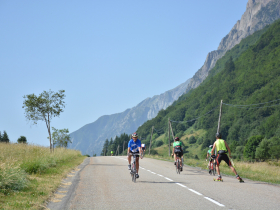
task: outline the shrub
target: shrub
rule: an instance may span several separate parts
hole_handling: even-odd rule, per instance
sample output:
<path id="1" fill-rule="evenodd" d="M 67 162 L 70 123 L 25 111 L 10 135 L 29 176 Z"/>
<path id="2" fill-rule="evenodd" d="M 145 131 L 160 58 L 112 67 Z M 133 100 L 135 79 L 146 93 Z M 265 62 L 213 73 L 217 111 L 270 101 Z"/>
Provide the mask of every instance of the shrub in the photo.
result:
<path id="1" fill-rule="evenodd" d="M 189 144 L 193 144 L 196 143 L 196 138 L 193 136 L 192 135 L 189 139 Z"/>
<path id="2" fill-rule="evenodd" d="M 157 155 L 158 153 L 156 150 L 152 149 L 150 151 L 151 156 L 152 155 Z"/>
<path id="3" fill-rule="evenodd" d="M 159 140 L 155 142 L 156 147 L 161 147 L 159 146 L 163 145 L 164 142 L 161 140 Z"/>
<path id="4" fill-rule="evenodd" d="M 4 194 L 10 190 L 17 190 L 15 191 L 21 190 L 26 187 L 28 186 L 29 182 L 27 178 L 27 175 L 20 167 L 9 164 L 2 163 L 0 166 L 0 189 Z"/>
<path id="5" fill-rule="evenodd" d="M 199 137 L 197 140 L 197 144 L 199 145 L 203 143 L 203 137 Z"/>

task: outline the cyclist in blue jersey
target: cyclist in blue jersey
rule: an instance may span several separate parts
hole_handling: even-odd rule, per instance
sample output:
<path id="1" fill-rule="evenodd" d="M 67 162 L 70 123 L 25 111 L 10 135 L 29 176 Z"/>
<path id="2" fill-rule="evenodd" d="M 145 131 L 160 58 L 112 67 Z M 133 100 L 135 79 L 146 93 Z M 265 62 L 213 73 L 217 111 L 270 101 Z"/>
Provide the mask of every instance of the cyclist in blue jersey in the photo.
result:
<path id="1" fill-rule="evenodd" d="M 132 139 L 128 142 L 128 160 L 129 166 L 128 164 L 128 169 L 131 170 L 131 157 L 130 153 L 140 153 L 142 154 L 141 146 L 141 142 L 138 138 L 138 137 L 137 133 L 133 133 L 132 135 Z M 139 178 L 138 172 L 139 170 L 139 155 L 137 155 L 136 158 L 136 178 Z M 141 158 L 142 160 L 142 155 Z"/>

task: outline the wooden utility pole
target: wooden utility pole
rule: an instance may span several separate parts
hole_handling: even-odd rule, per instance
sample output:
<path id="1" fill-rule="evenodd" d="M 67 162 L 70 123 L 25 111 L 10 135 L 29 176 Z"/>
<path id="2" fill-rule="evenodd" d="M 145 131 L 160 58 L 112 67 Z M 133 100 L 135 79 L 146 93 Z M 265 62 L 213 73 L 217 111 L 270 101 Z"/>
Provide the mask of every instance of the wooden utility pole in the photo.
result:
<path id="1" fill-rule="evenodd" d="M 220 125 L 221 121 L 222 109 L 223 100 L 221 100 L 220 109 L 218 123 L 217 133 L 221 132 L 220 131 Z M 215 156 L 217 156 L 217 149 L 215 149 Z"/>
<path id="2" fill-rule="evenodd" d="M 170 118 L 168 118 L 168 135 L 169 149 L 169 156 L 171 156 L 170 151 Z"/>
<path id="3" fill-rule="evenodd" d="M 173 141 L 174 143 L 175 139 L 172 127 L 171 122 L 169 121 L 172 135 L 173 139 Z"/>
<path id="4" fill-rule="evenodd" d="M 221 132 L 220 131 L 220 125 L 222 112 L 222 108 L 223 100 L 221 100 L 220 109 L 219 117 L 218 122 L 218 124 L 217 133 Z"/>
<path id="5" fill-rule="evenodd" d="M 151 136 L 149 148 L 149 156 L 150 154 L 150 147 L 151 149 L 152 138 L 154 126 L 152 126 Z"/>

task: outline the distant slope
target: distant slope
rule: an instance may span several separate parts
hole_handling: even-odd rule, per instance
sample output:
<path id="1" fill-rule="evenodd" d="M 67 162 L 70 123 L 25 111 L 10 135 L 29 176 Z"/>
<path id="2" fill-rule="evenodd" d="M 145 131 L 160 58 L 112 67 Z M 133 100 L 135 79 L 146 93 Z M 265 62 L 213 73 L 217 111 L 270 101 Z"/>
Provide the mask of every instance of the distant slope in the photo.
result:
<path id="1" fill-rule="evenodd" d="M 207 77 L 209 72 L 215 65 L 218 59 L 224 56 L 227 51 L 231 49 L 243 39 L 257 31 L 263 28 L 267 25 L 271 23 L 280 18 L 280 0 L 249 0 L 247 4 L 246 11 L 242 16 L 240 21 L 239 19 L 232 29 L 222 40 L 219 45 L 218 49 L 209 53 L 208 54 L 204 64 L 195 74 L 191 80 L 186 90 L 186 93 L 192 89 L 198 87 L 201 83 Z"/>
<path id="2" fill-rule="evenodd" d="M 72 144 L 69 145 L 69 148 L 80 150 L 84 154 L 93 155 L 93 152 L 99 155 L 102 149 L 104 143 L 106 139 L 114 138 L 117 135 L 124 133 L 130 133 L 135 132 L 140 125 L 156 116 L 160 110 L 165 109 L 181 96 L 184 93 L 189 81 L 188 79 L 187 81 L 173 89 L 165 92 L 165 93 L 148 98 L 139 103 L 138 105 L 130 109 L 125 110 L 124 112 L 111 115 L 102 116 L 94 122 L 86 125 L 74 132 L 70 134 L 71 138 Z"/>
<path id="3" fill-rule="evenodd" d="M 280 21 L 278 20 L 270 26 L 255 44 L 251 46 L 233 61 L 230 57 L 225 64 L 224 68 L 210 79 L 206 80 L 198 87 L 187 94 L 187 97 L 164 110 L 160 111 L 158 115 L 138 128 L 137 132 L 145 138 L 149 137 L 152 125 L 157 129 L 163 129 L 167 134 L 167 122 L 169 118 L 173 121 L 172 126 L 175 135 L 183 135 L 184 132 L 191 127 L 195 130 L 201 129 L 206 132 L 200 137 L 200 143 L 204 148 L 213 143 L 217 127 L 219 112 L 220 99 L 224 101 L 221 123 L 221 132 L 224 138 L 230 143 L 234 143 L 238 146 L 244 146 L 249 137 L 257 135 L 261 135 L 269 139 L 273 137 L 280 138 L 280 100 L 275 100 L 280 98 Z M 202 116 L 195 121 L 180 123 L 173 122 L 176 121 L 187 121 Z M 241 105 L 256 104 L 249 107 L 234 106 L 228 104 Z M 251 40 L 251 36 L 246 39 Z M 261 102 L 270 102 L 264 104 Z M 213 112 L 207 113 L 213 109 Z M 241 45 L 235 48 L 240 48 Z"/>

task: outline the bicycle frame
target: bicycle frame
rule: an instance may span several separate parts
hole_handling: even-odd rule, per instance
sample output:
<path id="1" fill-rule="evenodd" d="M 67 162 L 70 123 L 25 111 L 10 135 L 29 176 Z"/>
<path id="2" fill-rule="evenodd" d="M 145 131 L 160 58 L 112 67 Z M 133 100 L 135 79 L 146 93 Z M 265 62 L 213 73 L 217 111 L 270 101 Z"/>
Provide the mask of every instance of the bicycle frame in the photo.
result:
<path id="1" fill-rule="evenodd" d="M 180 174 L 181 168 L 183 169 L 183 157 L 179 158 L 181 157 L 178 157 L 176 154 L 176 170 L 177 174 Z M 181 162 L 181 166 L 180 163 Z M 180 160 L 181 158 L 181 161 Z"/>
<path id="2" fill-rule="evenodd" d="M 137 153 L 129 153 L 129 155 L 133 156 L 133 162 L 132 160 L 131 170 L 130 175 L 131 173 L 132 180 L 135 184 L 136 181 L 136 172 L 137 174 L 136 165 L 136 156 L 141 154 Z"/>

